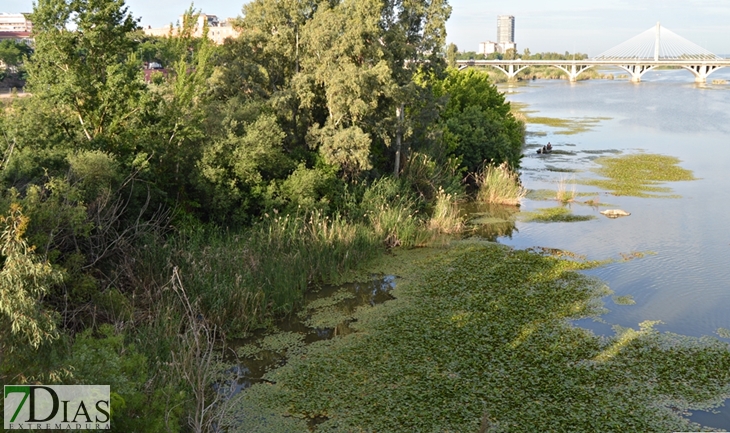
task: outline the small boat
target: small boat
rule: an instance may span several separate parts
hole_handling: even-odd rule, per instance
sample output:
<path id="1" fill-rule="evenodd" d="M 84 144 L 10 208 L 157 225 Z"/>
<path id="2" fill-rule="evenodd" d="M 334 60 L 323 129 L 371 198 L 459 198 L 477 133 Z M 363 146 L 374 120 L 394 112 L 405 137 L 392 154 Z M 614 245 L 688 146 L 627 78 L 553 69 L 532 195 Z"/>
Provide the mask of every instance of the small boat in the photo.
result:
<path id="1" fill-rule="evenodd" d="M 547 154 L 551 153 L 552 149 L 553 148 L 549 148 L 546 146 L 544 146 L 536 151 L 539 154 Z"/>

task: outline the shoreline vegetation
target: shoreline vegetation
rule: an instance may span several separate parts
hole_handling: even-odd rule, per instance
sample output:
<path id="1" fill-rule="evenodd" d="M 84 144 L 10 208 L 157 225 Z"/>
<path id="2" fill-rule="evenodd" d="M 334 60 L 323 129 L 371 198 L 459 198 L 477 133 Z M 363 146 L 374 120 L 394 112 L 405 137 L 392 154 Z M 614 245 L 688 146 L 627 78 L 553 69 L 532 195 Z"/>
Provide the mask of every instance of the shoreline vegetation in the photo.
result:
<path id="1" fill-rule="evenodd" d="M 311 427 L 388 431 L 480 428 L 485 431 L 509 430 L 519 415 L 539 426 L 545 406 L 554 414 L 565 397 L 573 406 L 558 424 L 589 415 L 587 398 L 595 395 L 612 410 L 604 418 L 608 423 L 623 417 L 639 425 L 684 426 L 664 403 L 683 408 L 714 400 L 728 379 L 710 368 L 711 355 L 725 364 L 728 348 L 712 341 L 690 342 L 666 359 L 697 366 L 686 371 L 643 370 L 634 349 L 654 364 L 655 349 L 669 341 L 644 324 L 639 331 L 622 330 L 608 343 L 565 323 L 565 319 L 598 312 L 599 284 L 575 272 L 599 263 L 560 260 L 541 253 L 511 250 L 475 239 L 450 248 L 451 240 L 481 230 L 465 221 L 463 205 L 490 209 L 481 220 L 509 234 L 526 192 L 517 175 L 525 147 L 525 125 L 486 72 L 449 68 L 444 29 L 452 9 L 445 3 L 402 2 L 400 16 L 384 16 L 378 0 L 343 0 L 312 9 L 299 1 L 257 0 L 245 4 L 238 37 L 216 47 L 207 37 L 195 38 L 198 13 L 190 7 L 169 37 L 145 37 L 123 0 L 100 0 L 94 3 L 42 0 L 33 5 L 34 47 L 15 65 L 27 78 L 27 96 L 4 101 L 0 111 L 0 384 L 110 384 L 112 430 L 142 432 L 215 432 L 231 421 L 229 392 L 239 386 L 231 377 L 229 341 L 274 330 L 279 322 L 315 309 L 305 298 L 319 285 L 342 283 L 380 269 L 400 276 L 395 301 L 358 312 L 355 337 L 303 347 L 300 336 L 289 334 L 264 341 L 260 347 L 305 350 L 311 360 L 299 359 L 277 374 L 290 375 L 242 393 L 260 411 L 264 431 L 303 431 Z M 636 389 L 614 388 L 620 372 L 637 375 Z M 144 64 L 160 63 L 165 71 L 145 75 Z M 357 387 L 376 384 L 371 401 Z M 561 383 L 555 372 L 567 371 L 574 384 Z M 658 385 L 648 390 L 637 384 L 649 377 Z M 685 384 L 673 393 L 666 384 L 675 379 Z M 306 323 L 332 323 L 324 314 Z M 339 299 L 319 300 L 320 308 Z M 590 391 L 595 380 L 602 393 Z M 613 370 L 619 361 L 631 366 Z M 639 400 L 626 397 L 637 389 Z M 523 411 L 509 412 L 526 401 Z"/>

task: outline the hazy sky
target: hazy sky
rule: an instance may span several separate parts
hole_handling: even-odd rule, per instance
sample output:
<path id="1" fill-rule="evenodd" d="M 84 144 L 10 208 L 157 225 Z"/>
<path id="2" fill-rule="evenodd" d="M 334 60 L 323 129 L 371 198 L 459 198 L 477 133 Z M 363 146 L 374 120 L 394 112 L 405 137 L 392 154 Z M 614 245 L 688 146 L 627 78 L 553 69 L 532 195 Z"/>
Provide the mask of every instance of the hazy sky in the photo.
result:
<path id="1" fill-rule="evenodd" d="M 496 16 L 502 14 L 514 15 L 516 20 L 516 41 L 520 52 L 527 47 L 533 52 L 550 51 L 575 51 L 597 55 L 652 27 L 659 21 L 667 28 L 717 54 L 730 54 L 730 0 L 504 0 L 500 1 L 478 0 L 450 0 L 453 10 L 448 25 L 448 41 L 456 43 L 460 50 L 476 50 L 480 41 L 496 39 Z M 141 24 L 159 27 L 175 21 L 191 2 L 180 0 L 126 0 L 135 17 L 142 17 Z M 239 15 L 244 2 L 240 0 L 197 0 L 195 4 L 196 9 L 225 18 Z M 32 0 L 2 0 L 1 12 L 23 12 L 32 10 Z"/>

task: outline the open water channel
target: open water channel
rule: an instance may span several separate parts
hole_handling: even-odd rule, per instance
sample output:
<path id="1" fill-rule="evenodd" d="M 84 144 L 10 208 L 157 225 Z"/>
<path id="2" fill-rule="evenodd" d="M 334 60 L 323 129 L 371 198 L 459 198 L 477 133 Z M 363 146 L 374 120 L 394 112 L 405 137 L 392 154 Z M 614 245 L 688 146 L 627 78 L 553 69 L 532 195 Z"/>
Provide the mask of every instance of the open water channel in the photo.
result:
<path id="1" fill-rule="evenodd" d="M 663 70 L 648 72 L 639 85 L 623 80 L 590 80 L 574 83 L 556 80 L 531 81 L 511 87 L 501 86 L 509 101 L 524 104 L 529 116 L 589 121 L 590 129 L 583 131 L 528 123 L 528 149 L 522 163 L 522 181 L 529 190 L 556 189 L 560 177 L 580 179 L 593 176 L 594 157 L 641 152 L 662 154 L 681 158 L 680 166 L 693 171 L 696 181 L 666 183 L 679 198 L 642 198 L 611 195 L 591 186 L 577 184 L 577 192 L 597 192 L 601 202 L 631 212 L 629 217 L 610 219 L 599 214 L 599 209 L 577 204 L 571 206 L 573 213 L 596 215 L 596 219 L 582 222 L 552 223 L 517 222 L 509 235 L 497 237 L 499 242 L 518 248 L 543 247 L 563 249 L 595 259 L 616 258 L 622 253 L 654 252 L 640 259 L 608 265 L 588 272 L 605 281 L 617 296 L 630 295 L 637 302 L 633 305 L 617 305 L 607 299 L 606 305 L 610 312 L 597 321 L 586 319 L 575 323 L 599 334 L 613 334 L 612 325 L 636 328 L 644 320 L 660 320 L 657 330 L 695 336 L 727 337 L 720 328 L 730 329 L 730 85 L 696 85 L 690 72 L 682 70 Z M 730 409 L 727 405 L 715 414 L 694 412 L 692 420 L 708 426 L 730 430 Z M 527 198 L 520 209 L 526 211 L 557 205 Z M 553 154 L 537 155 L 536 148 L 550 142 L 555 147 Z M 720 70 L 709 78 L 730 80 L 730 70 Z"/>

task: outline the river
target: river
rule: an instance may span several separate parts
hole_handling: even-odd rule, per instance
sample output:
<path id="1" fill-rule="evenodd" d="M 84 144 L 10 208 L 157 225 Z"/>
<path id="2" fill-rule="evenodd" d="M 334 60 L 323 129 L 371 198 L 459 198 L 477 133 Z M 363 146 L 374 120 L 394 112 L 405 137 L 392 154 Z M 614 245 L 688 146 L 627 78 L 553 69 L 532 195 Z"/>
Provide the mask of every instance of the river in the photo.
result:
<path id="1" fill-rule="evenodd" d="M 613 264 L 588 272 L 605 281 L 618 297 L 629 295 L 637 302 L 633 305 L 617 305 L 607 298 L 606 305 L 610 311 L 598 321 L 587 319 L 576 323 L 599 334 L 613 334 L 612 325 L 636 328 L 644 320 L 661 320 L 658 330 L 694 336 L 710 335 L 719 338 L 718 328 L 730 328 L 730 181 L 728 166 L 730 159 L 730 85 L 695 85 L 691 72 L 681 70 L 663 70 L 648 72 L 639 85 L 623 80 L 590 80 L 574 83 L 558 80 L 540 80 L 500 86 L 509 99 L 534 112 L 528 115 L 567 119 L 594 119 L 595 123 L 586 131 L 568 131 L 542 124 L 528 124 L 527 151 L 522 163 L 522 180 L 527 189 L 556 189 L 560 176 L 591 177 L 595 157 L 641 152 L 669 155 L 681 159 L 680 166 L 693 171 L 697 180 L 665 184 L 680 198 L 644 198 L 616 196 L 601 192 L 600 201 L 631 212 L 631 216 L 615 219 L 605 218 L 590 206 L 572 205 L 573 213 L 596 215 L 596 219 L 584 222 L 552 223 L 516 222 L 516 229 L 508 236 L 498 237 L 499 242 L 518 248 L 538 246 L 563 249 L 595 259 L 616 258 L 622 253 L 653 252 L 641 259 Z M 726 406 L 717 414 L 695 413 L 691 419 L 706 425 L 730 430 L 730 409 Z M 526 199 L 520 209 L 526 211 L 557 205 L 540 200 Z M 551 142 L 557 152 L 547 155 L 537 155 L 534 146 Z M 714 73 L 710 79 L 730 79 L 730 69 Z M 578 184 L 577 192 L 601 191 L 594 187 Z"/>

